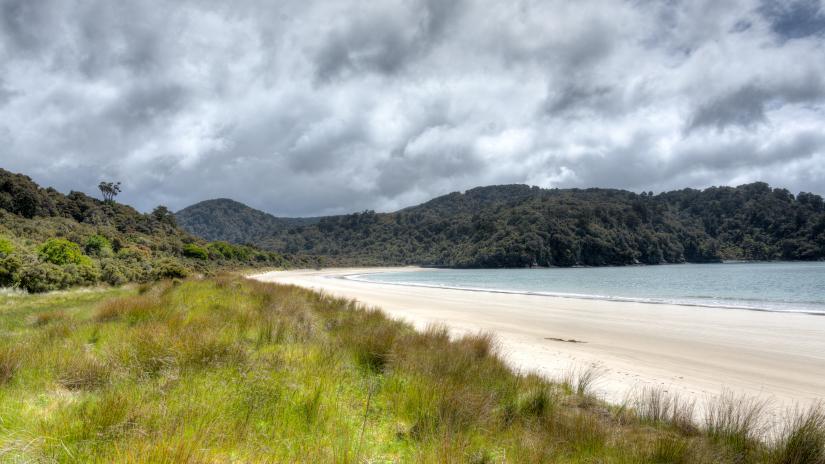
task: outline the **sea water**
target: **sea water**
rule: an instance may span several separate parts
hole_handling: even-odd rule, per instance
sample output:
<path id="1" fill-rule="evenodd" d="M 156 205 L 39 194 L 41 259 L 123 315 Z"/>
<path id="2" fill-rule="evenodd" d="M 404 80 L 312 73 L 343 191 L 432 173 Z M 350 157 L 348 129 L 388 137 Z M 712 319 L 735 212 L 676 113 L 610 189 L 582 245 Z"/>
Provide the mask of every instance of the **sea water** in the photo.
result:
<path id="1" fill-rule="evenodd" d="M 391 284 L 519 293 L 566 297 L 673 304 L 769 311 L 786 311 L 825 315 L 825 262 L 751 262 L 745 263 L 693 264 L 645 266 L 578 268 L 491 269 L 432 269 L 353 275 L 348 278 Z"/>

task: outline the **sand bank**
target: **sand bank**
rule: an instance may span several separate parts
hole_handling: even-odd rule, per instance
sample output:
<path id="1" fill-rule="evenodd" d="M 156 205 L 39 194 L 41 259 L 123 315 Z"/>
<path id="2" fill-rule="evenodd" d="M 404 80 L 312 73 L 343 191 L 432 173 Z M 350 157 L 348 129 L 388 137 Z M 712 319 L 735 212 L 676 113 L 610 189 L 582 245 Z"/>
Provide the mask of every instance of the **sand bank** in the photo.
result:
<path id="1" fill-rule="evenodd" d="M 596 389 L 607 401 L 621 402 L 634 390 L 647 386 L 660 386 L 685 398 L 694 398 L 700 404 L 725 390 L 771 400 L 775 410 L 825 401 L 825 317 L 805 314 L 779 313 L 687 306 L 608 301 L 380 284 L 346 279 L 347 275 L 386 271 L 382 268 L 271 272 L 255 275 L 254 279 L 304 286 L 379 307 L 392 317 L 405 320 L 420 328 L 433 323 L 444 323 L 456 333 L 491 331 L 499 338 L 504 358 L 516 368 L 558 378 L 573 368 L 596 364 L 604 371 Z"/>

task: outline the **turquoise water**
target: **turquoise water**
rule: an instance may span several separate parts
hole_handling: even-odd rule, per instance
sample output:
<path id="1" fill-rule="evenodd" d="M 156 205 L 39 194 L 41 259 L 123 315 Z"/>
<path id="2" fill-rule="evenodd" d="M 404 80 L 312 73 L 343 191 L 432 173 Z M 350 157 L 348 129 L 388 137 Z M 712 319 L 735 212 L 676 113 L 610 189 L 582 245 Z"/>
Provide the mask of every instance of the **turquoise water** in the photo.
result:
<path id="1" fill-rule="evenodd" d="M 476 269 L 472 270 L 434 269 L 349 276 L 355 279 L 394 284 L 509 292 L 612 300 L 680 304 L 757 310 L 803 312 L 825 315 L 825 262 L 806 263 L 796 262 L 776 262 L 768 263 L 685 264 L 675 265 L 583 268 L 517 269 Z"/>

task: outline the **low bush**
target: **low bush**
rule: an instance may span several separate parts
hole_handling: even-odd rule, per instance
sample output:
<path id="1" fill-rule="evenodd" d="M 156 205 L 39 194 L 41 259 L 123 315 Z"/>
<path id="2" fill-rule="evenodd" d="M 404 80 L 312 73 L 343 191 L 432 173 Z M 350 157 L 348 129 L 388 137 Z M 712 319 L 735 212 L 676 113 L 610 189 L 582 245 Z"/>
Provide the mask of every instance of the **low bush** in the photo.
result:
<path id="1" fill-rule="evenodd" d="M 21 267 L 17 275 L 17 280 L 20 287 L 32 293 L 37 293 L 57 290 L 65 288 L 68 280 L 62 266 L 47 262 L 45 263 L 29 263 Z"/>
<path id="2" fill-rule="evenodd" d="M 0 236 L 0 258 L 4 258 L 10 255 L 15 251 L 15 247 L 11 241 L 4 237 Z"/>
<path id="3" fill-rule="evenodd" d="M 14 285 L 18 283 L 18 272 L 23 264 L 22 260 L 17 255 L 10 255 L 0 258 L 0 287 L 5 287 Z"/>
<path id="4" fill-rule="evenodd" d="M 157 279 L 168 279 L 185 278 L 189 276 L 190 272 L 188 268 L 178 261 L 170 258 L 162 258 L 154 261 L 152 264 L 152 275 Z"/>
<path id="5" fill-rule="evenodd" d="M 190 243 L 183 246 L 183 254 L 188 257 L 201 260 L 205 260 L 209 259 L 208 251 L 204 248 L 194 243 Z"/>
<path id="6" fill-rule="evenodd" d="M 111 242 L 105 237 L 99 234 L 95 234 L 88 238 L 85 245 L 85 252 L 89 255 L 100 257 L 108 257 L 113 255 Z"/>
<path id="7" fill-rule="evenodd" d="M 37 250 L 40 258 L 45 262 L 57 265 L 76 264 L 90 264 L 90 259 L 84 255 L 78 244 L 62 238 L 52 238 L 43 243 Z"/>

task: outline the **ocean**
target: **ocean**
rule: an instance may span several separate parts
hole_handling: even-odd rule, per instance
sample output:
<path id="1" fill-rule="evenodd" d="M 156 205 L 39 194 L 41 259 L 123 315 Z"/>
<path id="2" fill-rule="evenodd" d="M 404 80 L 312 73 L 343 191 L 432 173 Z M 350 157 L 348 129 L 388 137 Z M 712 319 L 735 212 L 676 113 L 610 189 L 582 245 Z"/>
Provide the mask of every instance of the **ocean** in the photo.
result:
<path id="1" fill-rule="evenodd" d="M 825 262 L 749 262 L 735 263 L 581 268 L 488 269 L 434 269 L 397 271 L 374 274 L 352 275 L 347 278 L 391 284 L 519 293 L 553 296 L 665 304 L 674 304 L 737 309 L 795 312 L 825 315 Z"/>

